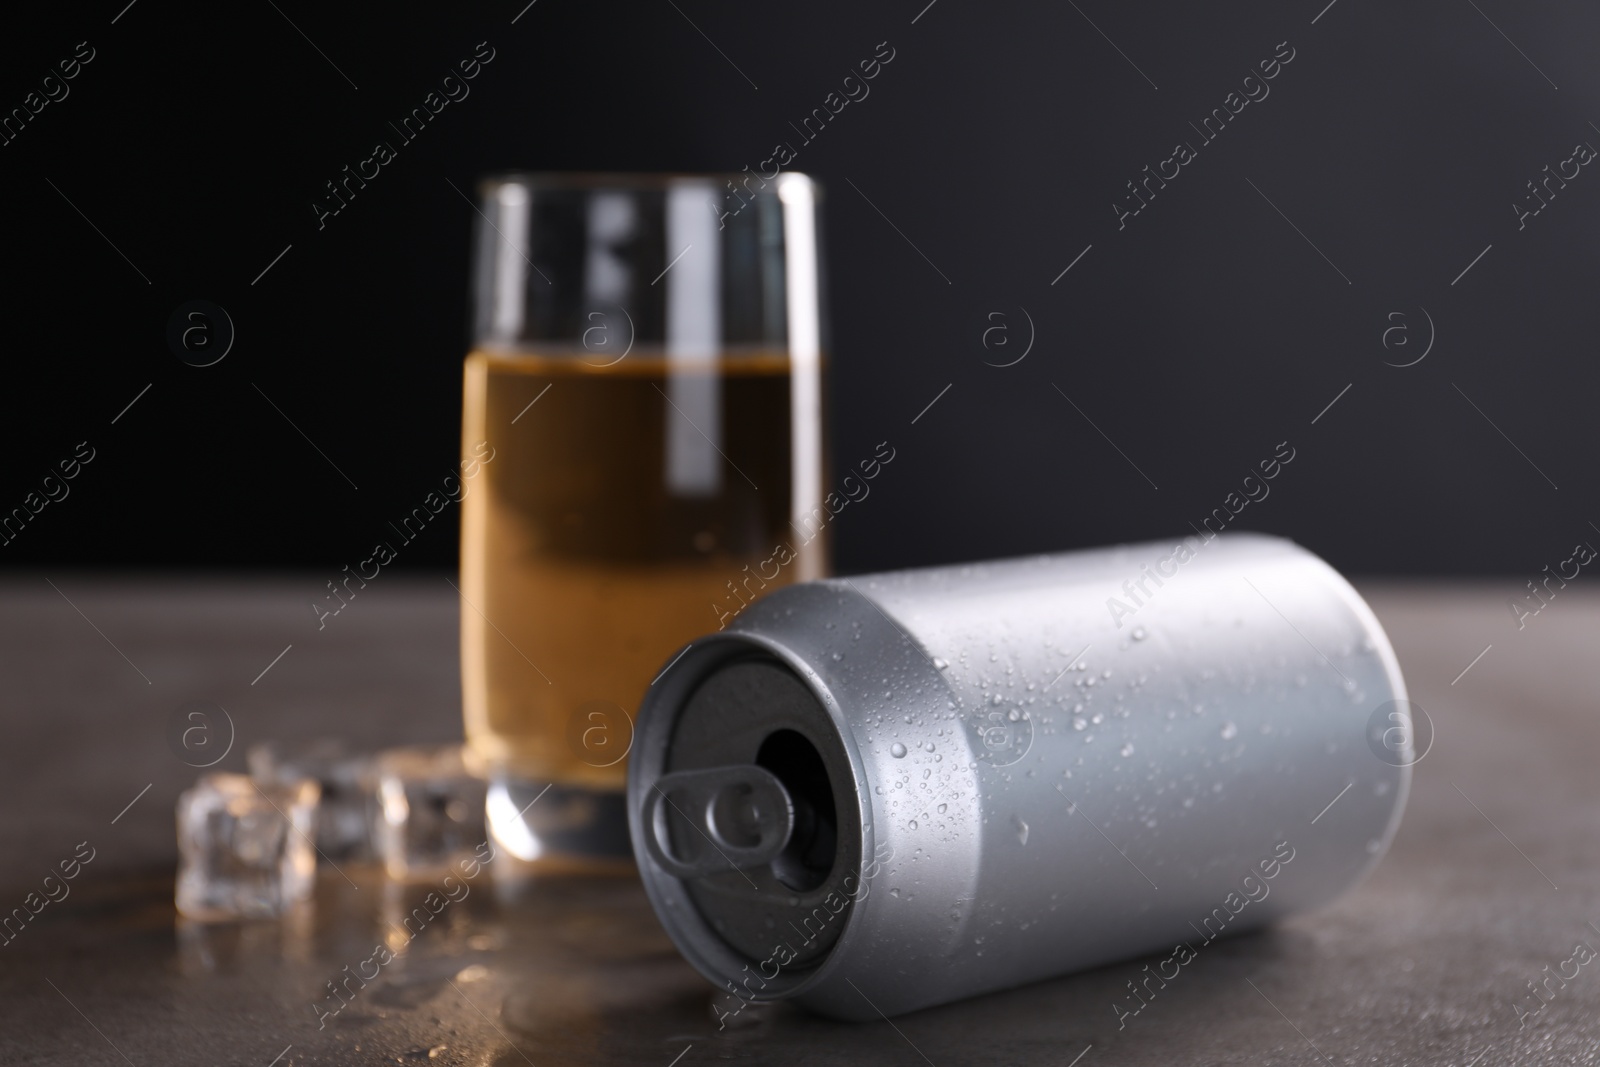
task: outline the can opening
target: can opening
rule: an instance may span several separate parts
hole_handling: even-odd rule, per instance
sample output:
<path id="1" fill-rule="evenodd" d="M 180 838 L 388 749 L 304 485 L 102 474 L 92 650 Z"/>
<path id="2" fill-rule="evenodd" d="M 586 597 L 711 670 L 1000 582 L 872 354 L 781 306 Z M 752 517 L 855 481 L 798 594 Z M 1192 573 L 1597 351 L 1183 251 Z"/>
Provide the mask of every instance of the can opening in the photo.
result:
<path id="1" fill-rule="evenodd" d="M 813 890 L 827 879 L 834 866 L 837 848 L 837 819 L 832 785 L 822 756 L 808 739 L 795 730 L 781 729 L 770 734 L 760 745 L 755 762 L 778 778 L 790 795 L 794 811 L 794 824 L 787 845 L 770 865 L 775 877 L 786 886 L 797 891 Z"/>

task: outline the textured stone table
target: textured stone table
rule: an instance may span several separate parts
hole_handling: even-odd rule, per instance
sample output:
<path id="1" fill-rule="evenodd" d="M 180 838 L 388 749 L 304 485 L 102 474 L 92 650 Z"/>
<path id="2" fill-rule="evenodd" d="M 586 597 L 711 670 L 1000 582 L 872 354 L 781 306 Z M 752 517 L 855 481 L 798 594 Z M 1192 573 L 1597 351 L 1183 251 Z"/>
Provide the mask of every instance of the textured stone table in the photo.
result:
<path id="1" fill-rule="evenodd" d="M 754 1063 L 999 1064 L 1563 1064 L 1600 1062 L 1600 964 L 1568 964 L 1579 941 L 1600 947 L 1600 723 L 1594 703 L 1600 598 L 1570 588 L 1519 631 L 1504 604 L 1518 584 L 1364 586 L 1396 646 L 1414 698 L 1432 717 L 1438 739 L 1418 768 L 1409 810 L 1391 852 L 1369 881 L 1332 907 L 1260 934 L 1216 942 L 1120 1031 L 1112 1007 L 1143 960 L 871 1025 L 834 1024 L 785 1008 L 743 1013 L 748 1025 L 719 1032 L 708 1011 L 709 988 L 675 955 L 632 880 L 493 881 L 487 877 L 443 913 L 337 1015 L 323 1019 L 329 983 L 368 958 L 422 893 L 390 885 L 370 867 L 322 872 L 314 905 L 286 922 L 205 927 L 178 922 L 171 904 L 175 798 L 196 776 L 166 745 L 167 718 L 186 700 L 212 700 L 229 710 L 237 736 L 219 767 L 238 770 L 250 741 L 341 734 L 360 747 L 457 737 L 456 596 L 443 577 L 377 582 L 321 630 L 308 606 L 324 577 L 119 579 L 58 573 L 0 581 L 0 849 L 0 911 L 9 912 L 84 841 L 95 853 L 70 890 L 0 948 L 0 1064 L 374 1064 L 381 1063 L 682 1065 L 729 1059 Z M 1576 966 L 1539 1001 L 1526 983 Z"/>

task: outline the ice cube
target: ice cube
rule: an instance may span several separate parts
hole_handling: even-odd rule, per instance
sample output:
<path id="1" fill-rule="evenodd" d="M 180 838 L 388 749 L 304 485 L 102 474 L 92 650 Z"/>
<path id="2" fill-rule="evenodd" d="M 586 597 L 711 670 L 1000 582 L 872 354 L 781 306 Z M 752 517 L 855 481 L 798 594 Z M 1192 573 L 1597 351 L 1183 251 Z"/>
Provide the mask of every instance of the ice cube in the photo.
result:
<path id="1" fill-rule="evenodd" d="M 375 840 L 389 877 L 404 881 L 435 880 L 449 873 L 454 862 L 470 857 L 487 839 L 485 820 L 486 781 L 469 771 L 461 745 L 391 749 L 381 753 L 374 759 L 378 798 Z"/>
<path id="2" fill-rule="evenodd" d="M 214 773 L 202 776 L 193 787 L 180 796 L 177 809 L 177 826 L 180 861 L 175 900 L 181 914 L 202 921 L 276 917 L 311 894 L 316 858 L 311 836 L 315 829 L 319 793 L 317 784 L 308 778 L 285 784 L 258 782 L 244 774 Z"/>
<path id="3" fill-rule="evenodd" d="M 368 756 L 350 753 L 339 740 L 323 739 L 306 744 L 293 746 L 272 742 L 253 744 L 246 755 L 251 776 L 264 783 L 286 784 L 309 778 L 319 783 L 321 794 L 314 839 L 323 856 L 333 862 L 368 859 L 374 855 L 371 834 L 375 802 L 371 760 Z"/>

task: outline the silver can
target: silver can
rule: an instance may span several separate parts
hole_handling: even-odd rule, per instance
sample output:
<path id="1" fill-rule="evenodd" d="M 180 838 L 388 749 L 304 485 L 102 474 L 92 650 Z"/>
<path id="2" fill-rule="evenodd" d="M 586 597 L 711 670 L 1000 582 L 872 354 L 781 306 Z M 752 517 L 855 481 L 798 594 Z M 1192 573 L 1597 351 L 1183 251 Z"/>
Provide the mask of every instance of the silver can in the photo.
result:
<path id="1" fill-rule="evenodd" d="M 729 1006 L 788 997 L 833 1017 L 868 1020 L 1153 952 L 1174 952 L 1180 966 L 1212 940 L 1323 904 L 1356 883 L 1380 858 L 1400 821 L 1414 759 L 1405 716 L 1405 688 L 1394 653 L 1376 618 L 1352 587 L 1322 560 L 1284 539 L 1229 535 L 986 563 L 832 579 L 788 587 L 755 603 L 725 629 L 689 644 L 655 681 L 641 709 L 629 775 L 630 829 L 645 888 L 663 924 L 686 958 L 722 991 Z"/>

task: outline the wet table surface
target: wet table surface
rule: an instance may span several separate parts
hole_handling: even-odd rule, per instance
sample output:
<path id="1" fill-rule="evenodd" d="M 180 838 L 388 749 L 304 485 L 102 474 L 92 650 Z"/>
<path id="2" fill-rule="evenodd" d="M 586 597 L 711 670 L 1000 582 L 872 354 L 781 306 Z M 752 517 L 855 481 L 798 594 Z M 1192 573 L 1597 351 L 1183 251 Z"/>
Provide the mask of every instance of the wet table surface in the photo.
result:
<path id="1" fill-rule="evenodd" d="M 69 890 L 0 947 L 0 1064 L 250 1065 L 419 1063 L 500 1065 L 761 1063 L 982 1064 L 1564 1064 L 1600 1062 L 1600 966 L 1572 963 L 1579 942 L 1600 947 L 1600 725 L 1594 696 L 1600 597 L 1569 589 L 1519 629 L 1506 604 L 1519 583 L 1362 586 L 1395 644 L 1412 693 L 1437 729 L 1392 850 L 1368 881 L 1330 907 L 1267 931 L 1216 942 L 1121 1029 L 1112 1006 L 1151 957 L 874 1024 L 836 1024 L 784 1006 L 741 1013 L 739 1026 L 719 1029 L 709 1009 L 711 988 L 677 956 L 632 879 L 525 879 L 484 874 L 415 935 L 396 930 L 429 889 L 394 885 L 369 866 L 322 871 L 313 903 L 280 922 L 202 926 L 179 921 L 172 906 L 173 802 L 196 776 L 166 745 L 168 716 L 187 700 L 212 700 L 229 710 L 236 737 L 220 769 L 240 769 L 249 742 L 339 735 L 361 748 L 459 737 L 455 594 L 442 578 L 395 578 L 364 593 L 321 630 L 308 606 L 323 577 L 129 579 L 63 574 L 0 581 L 0 670 L 6 729 L 0 749 L 0 911 L 10 913 L 61 860 L 93 852 Z M 382 944 L 396 957 L 349 1000 L 330 1001 L 328 984 L 363 966 Z"/>

